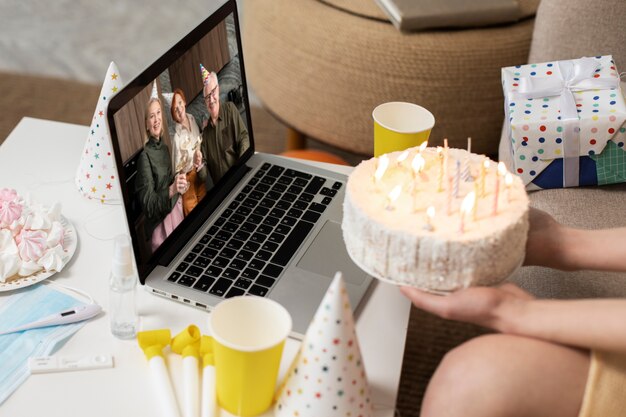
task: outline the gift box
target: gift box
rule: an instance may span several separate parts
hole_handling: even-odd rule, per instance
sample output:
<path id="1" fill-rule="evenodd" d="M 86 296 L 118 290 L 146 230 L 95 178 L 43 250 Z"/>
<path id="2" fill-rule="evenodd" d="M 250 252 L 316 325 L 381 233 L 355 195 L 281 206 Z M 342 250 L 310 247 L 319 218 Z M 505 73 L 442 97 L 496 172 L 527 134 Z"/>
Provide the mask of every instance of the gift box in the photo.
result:
<path id="1" fill-rule="evenodd" d="M 521 177 L 528 190 L 608 184 L 626 182 L 626 124 L 626 104 L 619 85 L 619 73 L 611 56 L 598 57 L 507 67 L 502 69 L 502 81 L 505 100 L 506 128 L 509 140 L 513 170 Z"/>

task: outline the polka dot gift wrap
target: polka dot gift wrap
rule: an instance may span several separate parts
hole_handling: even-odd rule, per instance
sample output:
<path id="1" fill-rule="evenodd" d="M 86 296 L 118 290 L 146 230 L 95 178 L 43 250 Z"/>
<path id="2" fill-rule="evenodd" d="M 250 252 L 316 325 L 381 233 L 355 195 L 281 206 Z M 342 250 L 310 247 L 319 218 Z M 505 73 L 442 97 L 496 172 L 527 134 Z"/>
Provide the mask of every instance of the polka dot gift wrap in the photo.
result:
<path id="1" fill-rule="evenodd" d="M 107 122 L 107 111 L 109 100 L 124 86 L 115 63 L 111 62 L 107 71 L 92 120 L 75 178 L 75 183 L 80 193 L 87 198 L 100 201 L 104 203 L 120 203 L 121 197 L 114 156 L 111 144 Z"/>
<path id="2" fill-rule="evenodd" d="M 337 273 L 317 311 L 307 331 L 298 353 L 279 393 L 274 412 L 277 417 L 369 417 L 373 415 L 368 384 L 355 330 L 355 325 L 351 308 L 341 274 Z"/>
<path id="3" fill-rule="evenodd" d="M 626 140 L 626 104 L 619 86 L 619 74 L 611 55 L 565 61 L 558 61 L 502 68 L 502 80 L 505 99 L 506 127 L 510 141 L 511 157 L 514 166 L 510 170 L 520 175 L 528 190 L 626 182 L 626 158 L 624 147 Z"/>

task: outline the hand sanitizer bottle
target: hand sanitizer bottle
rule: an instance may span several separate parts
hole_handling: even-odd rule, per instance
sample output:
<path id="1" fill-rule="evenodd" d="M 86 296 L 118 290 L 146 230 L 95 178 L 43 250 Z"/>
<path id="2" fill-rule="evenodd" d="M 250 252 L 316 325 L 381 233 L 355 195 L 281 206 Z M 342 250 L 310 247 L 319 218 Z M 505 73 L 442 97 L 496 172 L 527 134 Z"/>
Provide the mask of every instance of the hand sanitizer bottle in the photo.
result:
<path id="1" fill-rule="evenodd" d="M 137 276 L 133 265 L 132 248 L 128 236 L 124 235 L 120 235 L 115 238 L 111 275 L 109 284 L 110 290 L 110 310 L 109 308 L 111 332 L 115 336 L 122 339 L 130 339 L 135 338 L 138 326 L 138 318 L 136 310 L 135 293 L 137 281 Z"/>

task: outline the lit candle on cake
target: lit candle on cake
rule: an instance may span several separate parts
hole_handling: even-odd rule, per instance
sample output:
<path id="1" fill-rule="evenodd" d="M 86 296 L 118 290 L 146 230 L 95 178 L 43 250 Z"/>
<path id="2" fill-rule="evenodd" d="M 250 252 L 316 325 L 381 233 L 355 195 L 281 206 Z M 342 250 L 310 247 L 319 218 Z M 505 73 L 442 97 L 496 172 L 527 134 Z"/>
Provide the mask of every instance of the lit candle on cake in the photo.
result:
<path id="1" fill-rule="evenodd" d="M 490 167 L 490 163 L 488 159 L 485 159 L 481 167 L 480 178 L 480 196 L 483 197 L 485 196 L 485 183 L 487 172 L 488 171 Z"/>
<path id="2" fill-rule="evenodd" d="M 456 159 L 456 170 L 454 178 L 453 194 L 454 198 L 458 198 L 459 190 L 460 177 L 461 177 L 460 161 Z"/>
<path id="3" fill-rule="evenodd" d="M 446 175 L 447 177 L 448 171 L 448 162 L 449 152 L 448 139 L 446 138 L 444 138 L 444 152 L 443 150 L 444 158 L 444 175 Z"/>
<path id="4" fill-rule="evenodd" d="M 499 194 L 500 182 L 500 178 L 506 175 L 506 168 L 503 162 L 499 162 L 498 165 L 496 174 L 495 185 L 494 198 L 493 203 L 492 216 L 495 216 L 497 214 Z"/>
<path id="5" fill-rule="evenodd" d="M 513 182 L 513 177 L 511 173 L 507 173 L 505 177 L 505 184 L 507 192 L 507 202 L 510 203 L 511 199 L 511 186 Z"/>
<path id="6" fill-rule="evenodd" d="M 378 183 L 380 182 L 389 164 L 389 160 L 386 154 L 383 154 L 378 160 L 378 162 L 376 170 L 374 174 L 374 180 L 377 184 Z"/>
<path id="7" fill-rule="evenodd" d="M 409 154 L 409 150 L 406 150 L 400 154 L 396 160 L 397 164 L 398 167 L 402 166 L 402 162 L 407 158 Z"/>
<path id="8" fill-rule="evenodd" d="M 394 210 L 395 208 L 392 204 L 397 200 L 401 193 L 402 188 L 402 184 L 397 184 L 388 195 L 387 200 L 386 209 L 389 210 Z"/>
<path id="9" fill-rule="evenodd" d="M 452 211 L 452 205 L 453 189 L 454 177 L 450 176 L 448 176 L 447 186 L 446 211 L 447 216 L 450 216 Z"/>
<path id="10" fill-rule="evenodd" d="M 437 156 L 439 163 L 438 185 L 437 191 L 442 193 L 443 189 L 444 166 L 444 160 L 443 151 L 441 147 L 437 147 Z"/>
<path id="11" fill-rule="evenodd" d="M 428 145 L 428 141 L 425 141 L 419 146 L 418 151 L 420 153 L 421 153 L 426 149 Z"/>
<path id="12" fill-rule="evenodd" d="M 463 164 L 463 170 L 462 179 L 465 181 L 471 181 L 470 163 L 471 145 L 471 137 L 468 137 L 467 143 L 467 150 L 468 154 L 465 156 Z"/>
<path id="13" fill-rule="evenodd" d="M 413 180 L 415 183 L 417 179 L 417 175 L 421 173 L 425 166 L 425 160 L 421 154 L 417 154 L 413 159 L 412 164 L 411 162 L 413 176 Z M 424 180 L 423 176 L 421 180 Z"/>
<path id="14" fill-rule="evenodd" d="M 435 214 L 435 207 L 433 206 L 429 206 L 426 211 L 426 223 L 424 227 L 425 230 L 429 231 L 433 231 L 434 229 L 432 222 L 434 218 Z"/>
<path id="15" fill-rule="evenodd" d="M 465 216 L 471 213 L 475 204 L 475 192 L 470 192 L 464 199 L 461 205 L 460 214 L 460 227 L 459 231 L 462 235 L 465 231 Z"/>
<path id="16" fill-rule="evenodd" d="M 472 208 L 472 220 L 475 221 L 477 220 L 477 211 L 479 196 L 480 196 L 479 191 L 479 185 L 478 181 L 475 181 L 474 184 L 474 191 L 473 191 L 475 195 L 476 201 Z"/>

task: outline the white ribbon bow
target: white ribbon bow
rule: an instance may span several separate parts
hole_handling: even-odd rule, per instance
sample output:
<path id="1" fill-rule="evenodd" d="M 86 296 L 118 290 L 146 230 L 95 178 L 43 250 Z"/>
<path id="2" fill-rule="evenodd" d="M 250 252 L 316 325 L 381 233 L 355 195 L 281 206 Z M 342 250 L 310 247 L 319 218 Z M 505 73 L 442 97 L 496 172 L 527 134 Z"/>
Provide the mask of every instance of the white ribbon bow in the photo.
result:
<path id="1" fill-rule="evenodd" d="M 557 61 L 558 69 L 552 77 L 520 77 L 518 91 L 509 92 L 509 102 L 518 99 L 532 99 L 556 96 L 560 96 L 560 108 L 561 120 L 564 124 L 563 139 L 563 187 L 579 186 L 580 127 L 574 92 L 595 89 L 609 89 L 618 87 L 619 79 L 615 78 L 594 78 L 595 73 L 600 64 L 596 59 L 585 57 L 574 60 Z"/>

